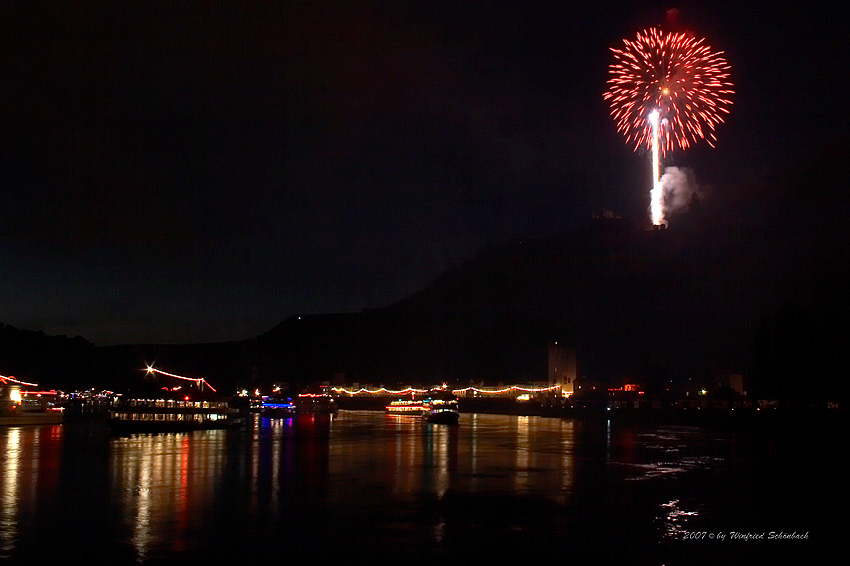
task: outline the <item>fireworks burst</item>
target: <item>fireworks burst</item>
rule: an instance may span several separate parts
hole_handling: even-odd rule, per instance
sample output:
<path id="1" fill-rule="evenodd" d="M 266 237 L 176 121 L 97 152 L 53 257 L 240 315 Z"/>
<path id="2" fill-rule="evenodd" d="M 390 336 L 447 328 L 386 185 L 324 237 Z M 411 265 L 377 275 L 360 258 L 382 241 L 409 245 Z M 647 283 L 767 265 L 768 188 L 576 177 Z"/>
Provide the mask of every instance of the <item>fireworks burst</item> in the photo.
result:
<path id="1" fill-rule="evenodd" d="M 617 125 L 617 129 L 635 149 L 652 147 L 653 132 L 648 120 L 649 113 L 656 108 L 659 112 L 658 143 L 662 156 L 677 147 L 683 149 L 703 138 L 713 147 L 716 140 L 714 132 L 731 106 L 732 85 L 729 79 L 729 66 L 722 56 L 723 52 L 713 52 L 703 39 L 694 38 L 683 33 L 664 33 L 660 29 L 654 28 L 637 34 L 636 40 L 623 40 L 625 47 L 621 49 L 611 48 L 616 60 L 609 68 L 608 90 L 604 94 L 604 99 L 610 101 L 611 113 Z"/>

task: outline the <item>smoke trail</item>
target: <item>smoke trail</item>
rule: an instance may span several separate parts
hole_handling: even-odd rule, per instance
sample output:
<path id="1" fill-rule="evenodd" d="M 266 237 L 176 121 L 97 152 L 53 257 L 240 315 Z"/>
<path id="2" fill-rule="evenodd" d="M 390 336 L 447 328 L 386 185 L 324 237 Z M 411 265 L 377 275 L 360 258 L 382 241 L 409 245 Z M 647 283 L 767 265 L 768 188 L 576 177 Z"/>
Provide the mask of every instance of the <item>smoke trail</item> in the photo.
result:
<path id="1" fill-rule="evenodd" d="M 663 211 L 663 223 L 667 225 L 667 217 L 685 209 L 695 195 L 700 198 L 704 197 L 697 183 L 692 170 L 687 168 L 665 167 L 665 173 L 661 176 L 660 184 L 663 188 L 661 203 Z"/>

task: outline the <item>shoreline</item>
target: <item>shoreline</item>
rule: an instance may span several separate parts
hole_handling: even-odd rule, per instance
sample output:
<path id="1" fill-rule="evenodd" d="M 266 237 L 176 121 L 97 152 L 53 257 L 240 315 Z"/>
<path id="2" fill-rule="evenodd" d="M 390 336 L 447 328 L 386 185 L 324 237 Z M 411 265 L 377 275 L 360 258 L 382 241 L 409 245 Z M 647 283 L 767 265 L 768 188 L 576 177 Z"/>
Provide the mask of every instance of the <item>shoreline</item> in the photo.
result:
<path id="1" fill-rule="evenodd" d="M 518 403 L 514 400 L 496 399 L 466 399 L 460 398 L 458 411 L 462 414 L 493 414 L 511 416 L 532 416 L 550 418 L 571 419 L 588 422 L 604 422 L 642 424 L 658 426 L 693 426 L 734 430 L 783 430 L 792 431 L 796 429 L 809 431 L 823 426 L 842 431 L 848 424 L 842 409 L 802 409 L 780 408 L 760 409 L 746 408 L 679 408 L 675 407 L 657 408 L 614 408 L 609 410 L 605 407 L 557 407 L 531 403 Z M 351 410 L 384 411 L 387 404 L 395 398 L 383 397 L 354 398 L 350 397 L 338 397 L 337 403 L 340 410 Z M 64 422 L 106 421 L 107 411 L 76 412 L 72 411 L 65 414 Z"/>
<path id="2" fill-rule="evenodd" d="M 592 421 L 597 420 L 642 423 L 657 425 L 718 427 L 723 428 L 757 428 L 804 425 L 845 426 L 844 410 L 838 409 L 801 409 L 779 408 L 762 409 L 752 408 L 619 408 L 609 410 L 605 407 L 556 407 L 498 399 L 468 399 L 460 398 L 459 403 L 460 414 L 473 413 L 572 419 Z M 340 410 L 383 410 L 386 404 L 392 399 L 388 397 L 374 398 L 350 398 L 342 397 L 337 400 Z"/>

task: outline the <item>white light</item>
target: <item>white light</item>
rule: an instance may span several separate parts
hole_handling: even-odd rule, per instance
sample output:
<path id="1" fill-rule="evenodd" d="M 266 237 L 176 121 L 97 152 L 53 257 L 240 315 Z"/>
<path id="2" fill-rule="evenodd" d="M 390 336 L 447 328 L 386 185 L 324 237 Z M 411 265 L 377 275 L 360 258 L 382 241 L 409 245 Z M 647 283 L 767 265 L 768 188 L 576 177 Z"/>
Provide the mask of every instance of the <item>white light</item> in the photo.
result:
<path id="1" fill-rule="evenodd" d="M 657 109 L 653 109 L 650 113 L 649 115 L 649 119 L 650 123 L 654 126 L 658 126 L 659 113 Z"/>
<path id="2" fill-rule="evenodd" d="M 658 134 L 659 126 L 659 113 L 657 109 L 653 109 L 649 114 L 648 118 L 652 128 L 652 175 L 653 175 L 650 193 L 651 197 L 650 211 L 651 215 L 652 223 L 657 226 L 664 223 L 662 201 L 663 191 L 663 187 L 660 181 L 659 168 Z"/>

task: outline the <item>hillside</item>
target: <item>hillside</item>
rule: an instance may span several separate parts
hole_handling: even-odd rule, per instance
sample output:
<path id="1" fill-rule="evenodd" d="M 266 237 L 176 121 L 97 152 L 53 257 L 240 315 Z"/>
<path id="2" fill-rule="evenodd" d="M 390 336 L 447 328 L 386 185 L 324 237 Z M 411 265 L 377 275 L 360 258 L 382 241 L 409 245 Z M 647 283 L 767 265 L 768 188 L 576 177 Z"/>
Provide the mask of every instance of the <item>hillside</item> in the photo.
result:
<path id="1" fill-rule="evenodd" d="M 626 220 L 600 219 L 563 236 L 490 247 L 463 265 L 444 273 L 420 292 L 390 307 L 354 313 L 293 316 L 251 341 L 186 346 L 134 345 L 97 348 L 80 338 L 51 337 L 6 326 L 0 336 L 3 369 L 57 387 L 107 386 L 132 382 L 145 363 L 157 363 L 179 374 L 202 375 L 226 388 L 286 381 L 297 387 L 324 380 L 370 383 L 509 382 L 546 379 L 546 347 L 549 340 L 568 342 L 577 347 L 580 374 L 599 380 L 639 379 L 649 386 L 722 372 L 744 373 L 754 391 L 766 394 L 819 395 L 847 390 L 838 368 L 844 367 L 839 353 L 847 338 L 850 245 L 845 218 L 850 211 L 846 180 L 828 165 L 844 153 L 846 143 L 760 184 L 722 193 L 672 220 L 668 230 L 649 230 Z"/>
<path id="2" fill-rule="evenodd" d="M 840 209 L 846 210 L 846 196 L 817 194 L 816 198 L 803 198 L 811 177 L 791 172 L 777 178 L 773 187 L 746 187 L 673 219 L 668 230 L 651 231 L 624 220 L 602 219 L 566 236 L 488 248 L 462 266 L 441 275 L 423 291 L 391 307 L 355 314 L 289 318 L 259 340 L 270 366 L 291 379 L 313 374 L 325 379 L 344 374 L 346 381 L 391 382 L 482 381 L 490 382 L 546 379 L 545 346 L 550 339 L 569 342 L 577 347 L 580 373 L 610 383 L 632 378 L 659 388 L 663 382 L 712 377 L 720 372 L 745 374 L 752 389 L 767 395 L 812 393 L 844 387 L 836 374 L 841 343 L 846 338 L 848 242 Z"/>

